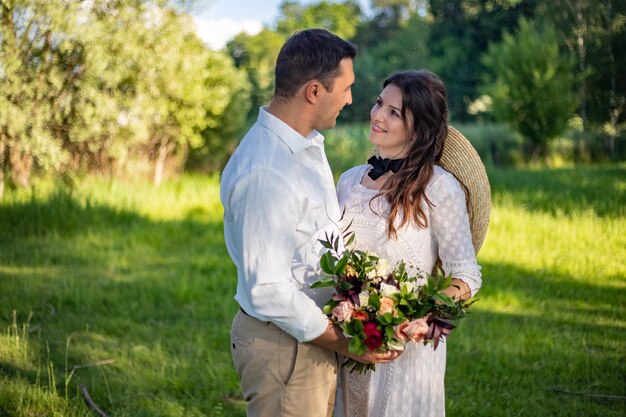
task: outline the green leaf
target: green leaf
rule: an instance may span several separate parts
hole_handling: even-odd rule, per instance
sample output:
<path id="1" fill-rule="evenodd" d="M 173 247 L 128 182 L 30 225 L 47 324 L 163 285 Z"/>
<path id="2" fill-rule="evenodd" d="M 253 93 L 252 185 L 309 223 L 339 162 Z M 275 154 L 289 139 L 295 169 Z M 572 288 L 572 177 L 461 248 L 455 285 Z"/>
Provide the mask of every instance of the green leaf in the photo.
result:
<path id="1" fill-rule="evenodd" d="M 393 320 L 393 315 L 390 313 L 386 313 L 377 317 L 377 321 L 381 324 L 385 325 L 389 325 L 392 324 Z"/>
<path id="2" fill-rule="evenodd" d="M 352 337 L 349 343 L 348 349 L 350 353 L 360 355 L 364 353 L 365 353 L 366 346 L 364 345 L 358 337 Z"/>
<path id="3" fill-rule="evenodd" d="M 332 244 L 327 240 L 319 239 L 318 241 L 327 249 L 332 249 Z"/>
<path id="4" fill-rule="evenodd" d="M 346 246 L 350 246 L 355 240 L 355 234 L 353 233 L 351 233 L 348 238 L 346 242 Z"/>
<path id="5" fill-rule="evenodd" d="M 334 274 L 335 270 L 334 266 L 335 260 L 334 256 L 329 252 L 325 252 L 322 256 L 320 260 L 320 266 L 322 270 L 328 274 Z"/>
<path id="6" fill-rule="evenodd" d="M 337 263 L 335 267 L 334 274 L 338 275 L 344 271 L 348 263 L 348 254 L 344 254 L 340 260 Z"/>
<path id="7" fill-rule="evenodd" d="M 368 299 L 368 304 L 377 310 L 380 308 L 380 300 L 377 294 L 375 293 L 371 293 Z"/>
<path id="8" fill-rule="evenodd" d="M 333 280 L 320 280 L 310 285 L 311 290 L 312 289 L 316 288 L 320 288 L 332 286 L 335 286 L 335 281 Z"/>
<path id="9" fill-rule="evenodd" d="M 395 338 L 395 334 L 392 326 L 387 326 L 383 329 L 385 330 L 386 338 L 390 340 Z"/>
<path id="10" fill-rule="evenodd" d="M 352 326 L 351 326 L 354 330 L 355 334 L 362 333 L 364 329 L 363 322 L 360 320 L 355 320 L 351 321 Z"/>
<path id="11" fill-rule="evenodd" d="M 325 315 L 330 316 L 332 312 L 332 311 L 340 302 L 336 300 L 332 299 L 328 301 L 323 308 L 323 311 Z"/>
<path id="12" fill-rule="evenodd" d="M 445 304 L 447 306 L 452 307 L 456 306 L 454 301 L 451 297 L 444 293 L 438 292 L 433 297 L 434 299 L 439 301 Z"/>

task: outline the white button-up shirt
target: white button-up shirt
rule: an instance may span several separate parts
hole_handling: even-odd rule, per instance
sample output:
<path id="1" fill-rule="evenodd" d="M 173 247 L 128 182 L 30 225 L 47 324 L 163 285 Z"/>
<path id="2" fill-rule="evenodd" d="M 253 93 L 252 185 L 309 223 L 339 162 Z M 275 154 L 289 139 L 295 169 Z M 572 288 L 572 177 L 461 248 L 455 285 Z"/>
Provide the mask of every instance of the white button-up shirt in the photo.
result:
<path id="1" fill-rule="evenodd" d="M 237 268 L 238 281 L 235 299 L 247 313 L 263 321 L 271 321 L 301 342 L 313 340 L 326 330 L 328 321 L 321 308 L 331 295 L 331 290 L 325 288 L 310 290 L 309 285 L 319 279 L 319 260 L 324 249 L 318 240 L 331 233 L 338 235 L 340 214 L 333 177 L 324 151 L 322 135 L 314 130 L 306 138 L 261 107 L 257 121 L 243 139 L 226 166 L 221 177 L 220 195 L 224 211 L 224 231 L 227 249 Z"/>

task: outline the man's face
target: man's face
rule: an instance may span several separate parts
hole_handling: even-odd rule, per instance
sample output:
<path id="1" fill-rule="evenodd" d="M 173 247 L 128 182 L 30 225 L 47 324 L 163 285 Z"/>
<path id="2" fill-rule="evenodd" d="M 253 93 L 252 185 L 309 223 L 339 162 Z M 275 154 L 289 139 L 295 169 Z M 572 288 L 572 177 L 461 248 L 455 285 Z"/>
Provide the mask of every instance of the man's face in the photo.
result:
<path id="1" fill-rule="evenodd" d="M 352 96 L 351 89 L 355 79 L 353 68 L 353 60 L 350 58 L 344 58 L 340 63 L 341 75 L 335 78 L 331 91 L 326 91 L 323 87 L 320 93 L 319 110 L 315 128 L 321 130 L 332 128 L 336 125 L 336 120 L 344 106 L 352 103 Z"/>

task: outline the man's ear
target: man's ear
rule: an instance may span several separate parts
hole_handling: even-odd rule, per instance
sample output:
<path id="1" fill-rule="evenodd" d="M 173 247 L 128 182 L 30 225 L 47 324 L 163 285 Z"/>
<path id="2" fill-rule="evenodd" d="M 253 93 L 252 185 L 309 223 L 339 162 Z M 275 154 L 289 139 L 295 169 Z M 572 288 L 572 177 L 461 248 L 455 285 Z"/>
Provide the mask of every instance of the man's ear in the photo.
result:
<path id="1" fill-rule="evenodd" d="M 312 104 L 316 104 L 319 100 L 319 96 L 323 87 L 321 83 L 316 80 L 311 80 L 303 86 L 306 100 Z"/>

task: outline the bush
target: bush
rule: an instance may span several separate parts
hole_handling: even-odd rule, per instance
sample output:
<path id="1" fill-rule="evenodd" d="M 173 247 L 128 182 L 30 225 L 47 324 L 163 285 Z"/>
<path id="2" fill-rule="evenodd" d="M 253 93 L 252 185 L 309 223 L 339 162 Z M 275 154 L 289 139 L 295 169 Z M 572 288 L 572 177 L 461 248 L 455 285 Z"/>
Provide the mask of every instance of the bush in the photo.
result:
<path id="1" fill-rule="evenodd" d="M 523 164 L 524 157 L 523 152 L 523 139 L 521 135 L 513 130 L 505 124 L 497 124 L 470 123 L 466 124 L 451 124 L 456 128 L 470 141 L 478 153 L 485 165 L 492 166 L 518 166 Z"/>

